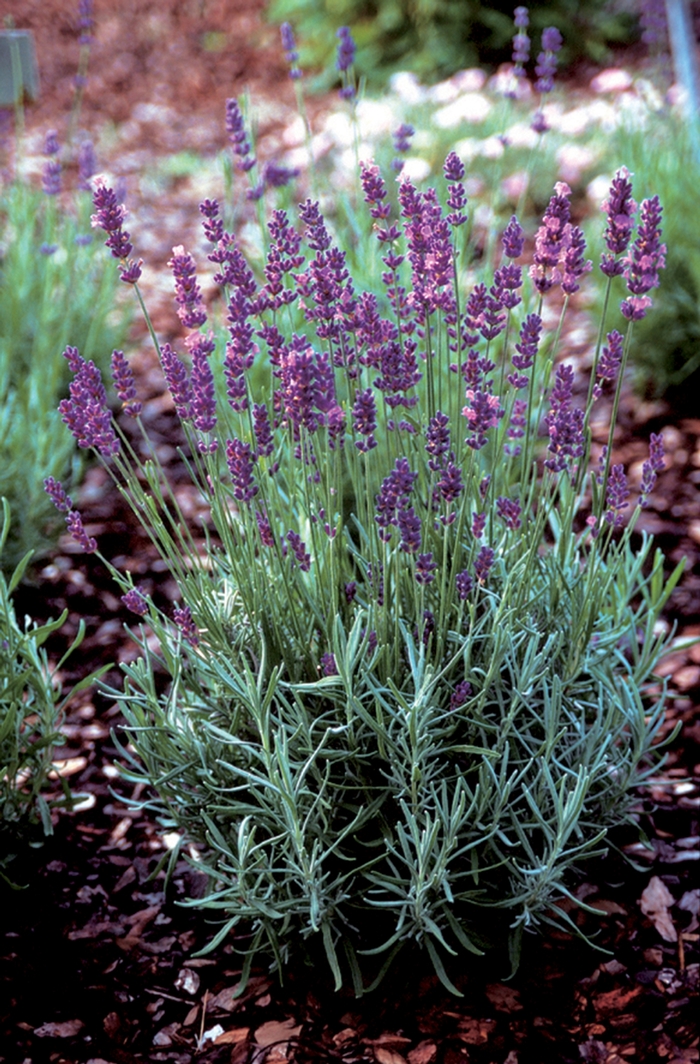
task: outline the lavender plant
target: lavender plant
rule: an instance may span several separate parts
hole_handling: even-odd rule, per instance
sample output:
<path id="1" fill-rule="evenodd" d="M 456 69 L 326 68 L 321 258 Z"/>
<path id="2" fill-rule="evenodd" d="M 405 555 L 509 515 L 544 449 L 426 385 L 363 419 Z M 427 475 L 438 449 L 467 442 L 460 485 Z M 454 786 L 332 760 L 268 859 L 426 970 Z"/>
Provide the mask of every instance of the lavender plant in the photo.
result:
<path id="1" fill-rule="evenodd" d="M 65 778 L 58 783 L 50 779 L 57 747 L 66 741 L 60 729 L 66 705 L 76 691 L 93 683 L 99 674 L 94 672 L 64 698 L 56 675 L 70 654 L 80 645 L 84 632 L 83 624 L 73 644 L 60 663 L 52 671 L 44 646 L 45 641 L 64 624 L 68 611 L 56 620 L 39 626 L 26 619 L 24 629 L 17 623 L 11 595 L 19 583 L 29 558 L 25 556 L 7 581 L 0 570 L 0 877 L 7 879 L 2 872 L 21 848 L 39 836 L 53 834 L 52 810 L 72 802 Z M 10 509 L 6 499 L 2 499 L 3 520 L 0 532 L 0 556 L 10 528 Z"/>
<path id="2" fill-rule="evenodd" d="M 214 200 L 200 207 L 226 310 L 226 335 L 218 347 L 190 253 L 176 247 L 171 263 L 186 355 L 152 335 L 188 444 L 183 456 L 209 513 L 203 530 L 189 528 L 155 455 L 142 463 L 112 417 L 98 369 L 72 346 L 64 352 L 74 379 L 60 413 L 80 445 L 92 447 L 121 489 L 178 584 L 181 599 L 168 617 L 127 574 L 113 570 L 125 603 L 144 624 L 134 636 L 142 651 L 117 694 L 127 723 L 127 775 L 149 786 L 147 803 L 164 825 L 198 846 L 211 889 L 193 904 L 213 912 L 221 923 L 208 948 L 227 940 L 244 958 L 243 986 L 253 961 L 266 956 L 280 973 L 301 948 L 324 952 L 338 987 L 349 973 L 360 994 L 408 943 L 424 948 L 441 980 L 453 991 L 448 962 L 462 949 L 477 954 L 507 934 L 516 959 L 524 930 L 577 926 L 556 902 L 571 895 L 579 865 L 605 849 L 608 832 L 627 818 L 636 790 L 657 763 L 664 698 L 646 690 L 665 640 L 654 627 L 683 566 L 665 580 L 662 557 L 646 536 L 635 550 L 631 531 L 663 465 L 663 440 L 655 436 L 638 485 L 612 459 L 613 430 L 602 454 L 591 449 L 590 415 L 604 390 L 613 395 L 614 422 L 635 321 L 645 314 L 663 262 L 658 198 L 643 201 L 636 234 L 623 171 L 610 193 L 604 264 L 611 292 L 625 287 L 620 327 L 601 334 L 588 398 L 576 392 L 574 368 L 558 360 L 566 307 L 590 267 L 581 230 L 571 221 L 568 185 L 557 183 L 525 267 L 525 234 L 514 216 L 502 234 L 497 260 L 475 277 L 461 236 L 469 213 L 461 160 L 449 154 L 441 187 L 420 190 L 402 175 L 395 216 L 378 166 L 364 162 L 360 181 L 368 212 L 363 271 L 351 277 L 344 249 L 334 242 L 316 201 L 299 205 L 299 224 L 279 209 L 269 217 L 264 274 L 256 278 Z M 94 224 L 103 229 L 123 280 L 138 291 L 140 270 L 116 195 L 104 183 L 96 188 Z M 61 485 L 51 480 L 46 488 L 85 551 L 100 552 Z M 129 363 L 115 350 L 112 377 L 126 413 L 140 420 Z M 371 254 L 381 259 L 377 290 L 366 287 Z M 562 305 L 556 329 L 546 329 L 544 310 Z M 167 690 L 155 681 L 157 668 L 169 676 Z"/>
<path id="3" fill-rule="evenodd" d="M 60 146 L 56 133 L 51 130 L 46 137 L 41 189 L 18 177 L 0 180 L 0 493 L 9 499 L 14 516 L 3 559 L 6 574 L 12 571 L 27 550 L 41 551 L 54 541 L 51 526 L 53 514 L 41 485 L 45 476 L 76 480 L 79 464 L 74 445 L 65 435 L 55 405 L 66 392 L 70 375 L 61 352 L 70 338 L 79 343 L 88 358 L 123 342 L 129 317 L 123 300 L 115 306 L 118 281 L 105 263 L 90 230 L 90 198 L 88 181 L 96 168 L 93 146 L 86 140 L 79 147 L 78 189 L 64 193 Z"/>

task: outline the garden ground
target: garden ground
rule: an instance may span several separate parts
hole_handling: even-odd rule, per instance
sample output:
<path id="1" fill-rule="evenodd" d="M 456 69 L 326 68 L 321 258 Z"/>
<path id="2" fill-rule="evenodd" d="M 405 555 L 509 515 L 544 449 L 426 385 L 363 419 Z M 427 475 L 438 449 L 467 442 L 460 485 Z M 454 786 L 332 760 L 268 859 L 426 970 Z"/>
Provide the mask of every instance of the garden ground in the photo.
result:
<path id="1" fill-rule="evenodd" d="M 257 971 L 242 997 L 233 997 L 242 968 L 231 943 L 203 958 L 192 957 L 212 933 L 209 923 L 177 902 L 201 888 L 196 872 L 180 861 L 166 893 L 162 873 L 150 878 L 165 850 L 156 824 L 128 802 L 140 795 L 117 774 L 111 728 L 119 728 L 119 711 L 109 699 L 94 693 L 75 701 L 68 717 L 61 770 L 85 798 L 73 814 L 59 817 L 54 837 L 13 864 L 13 876 L 26 889 L 3 893 L 0 917 L 0 977 L 4 992 L 0 1012 L 0 1060 L 12 1064 L 125 1064 L 147 1062 L 377 1061 L 381 1064 L 527 1064 L 537 1062 L 696 1061 L 700 871 L 700 646 L 671 652 L 662 665 L 671 687 L 667 729 L 683 724 L 658 782 L 639 802 L 639 820 L 651 843 L 645 848 L 632 828 L 614 840 L 637 867 L 615 854 L 586 866 L 575 893 L 607 914 L 601 921 L 581 911 L 575 918 L 606 954 L 559 932 L 527 940 L 521 968 L 512 980 L 505 957 L 463 960 L 450 971 L 464 997 L 448 996 L 417 956 L 391 970 L 377 992 L 357 1002 L 350 991 L 334 994 L 325 975 L 300 963 L 282 987 Z M 133 176 L 146 159 L 190 148 L 203 153 L 221 148 L 223 99 L 249 87 L 254 98 L 272 102 L 263 131 L 272 139 L 293 101 L 275 30 L 262 25 L 252 0 L 151 4 L 149 15 L 133 0 L 112 11 L 96 3 L 97 32 L 81 124 L 94 132 L 116 122 L 110 171 L 125 176 L 139 220 L 139 250 L 157 272 L 182 237 L 183 219 L 196 217 L 196 201 L 175 181 L 149 203 Z M 677 420 L 664 404 L 645 404 L 626 392 L 616 440 L 616 461 L 642 462 L 650 433 L 663 430 L 669 458 L 642 527 L 654 533 L 671 566 L 683 555 L 688 559 L 685 576 L 669 604 L 665 620 L 677 623 L 679 640 L 700 634 L 700 419 Z M 110 578 L 95 558 L 78 553 L 63 539 L 55 555 L 42 561 L 35 582 L 17 595 L 17 613 L 41 619 L 69 607 L 66 641 L 84 617 L 88 634 L 65 684 L 108 661 L 128 661 L 136 652 L 123 627 L 129 621 Z M 27 117 L 30 138 L 66 124 L 76 60 L 75 4 L 57 0 L 24 0 L 21 25 L 35 30 L 41 65 L 42 99 Z M 103 553 L 134 573 L 162 605 L 173 598 L 172 581 L 137 530 L 130 513 L 99 470 L 87 477 L 80 505 Z M 145 343 L 136 358 L 151 436 L 193 518 L 198 507 L 176 453 L 176 421 Z M 176 320 L 164 296 L 158 303 L 164 329 Z"/>

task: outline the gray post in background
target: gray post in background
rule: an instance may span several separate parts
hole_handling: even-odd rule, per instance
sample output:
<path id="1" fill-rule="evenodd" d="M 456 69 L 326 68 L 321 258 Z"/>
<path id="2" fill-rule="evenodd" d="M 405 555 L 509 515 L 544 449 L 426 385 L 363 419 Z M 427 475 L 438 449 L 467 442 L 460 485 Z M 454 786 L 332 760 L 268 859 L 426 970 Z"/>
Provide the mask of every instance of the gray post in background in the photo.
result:
<path id="1" fill-rule="evenodd" d="M 691 17 L 689 0 L 665 0 L 668 29 L 673 61 L 675 78 L 684 95 L 684 104 L 692 143 L 697 162 L 700 166 L 700 73 L 698 65 L 697 46 Z"/>

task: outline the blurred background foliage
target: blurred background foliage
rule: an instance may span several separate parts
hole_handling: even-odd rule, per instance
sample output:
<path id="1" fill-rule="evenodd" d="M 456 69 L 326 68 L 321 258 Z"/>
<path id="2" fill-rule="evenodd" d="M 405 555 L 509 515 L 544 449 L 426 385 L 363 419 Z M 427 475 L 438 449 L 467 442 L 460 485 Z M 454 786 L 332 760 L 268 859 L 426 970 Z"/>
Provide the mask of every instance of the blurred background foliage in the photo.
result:
<path id="1" fill-rule="evenodd" d="M 334 74 L 327 61 L 336 44 L 335 32 L 340 25 L 350 26 L 358 48 L 356 69 L 371 89 L 384 89 L 387 77 L 399 70 L 410 70 L 428 84 L 449 77 L 457 71 L 479 65 L 489 69 L 511 60 L 515 0 L 492 0 L 487 4 L 474 0 L 271 0 L 267 12 L 270 21 L 289 21 L 298 37 L 302 68 L 322 71 L 311 83 L 312 88 L 322 90 L 332 86 Z M 555 25 L 565 38 L 559 65 L 562 70 L 584 59 L 600 64 L 610 62 L 614 45 L 626 44 L 638 38 L 638 20 L 632 5 L 623 3 L 612 4 L 607 0 L 589 0 L 585 5 L 576 0 L 557 0 L 546 5 L 531 5 L 530 14 L 531 55 L 536 59 L 542 28 Z"/>

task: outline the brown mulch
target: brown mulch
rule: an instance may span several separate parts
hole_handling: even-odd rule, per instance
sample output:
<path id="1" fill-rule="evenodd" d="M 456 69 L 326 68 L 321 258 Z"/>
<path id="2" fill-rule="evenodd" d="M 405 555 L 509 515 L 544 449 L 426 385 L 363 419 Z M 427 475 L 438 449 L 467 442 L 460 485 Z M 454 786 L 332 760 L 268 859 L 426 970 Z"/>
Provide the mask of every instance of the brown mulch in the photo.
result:
<path id="1" fill-rule="evenodd" d="M 0 889 L 0 1060 L 5 1064 L 127 1064 L 144 1062 L 261 1064 L 280 1061 L 397 1064 L 534 1064 L 538 1062 L 692 1062 L 698 1060 L 700 834 L 700 645 L 672 652 L 661 665 L 671 690 L 666 729 L 682 722 L 660 781 L 639 798 L 639 824 L 651 842 L 645 848 L 632 828 L 613 839 L 635 865 L 615 853 L 585 866 L 576 890 L 581 899 L 608 913 L 603 920 L 579 913 L 580 926 L 605 952 L 597 953 L 576 937 L 555 933 L 526 940 L 521 968 L 512 980 L 505 957 L 470 958 L 452 973 L 464 997 L 448 996 L 421 957 L 408 957 L 393 969 L 377 992 L 358 1001 L 349 990 L 333 994 L 327 977 L 299 962 L 281 987 L 259 969 L 242 997 L 233 997 L 242 967 L 230 943 L 204 958 L 192 957 L 213 933 L 207 918 L 177 903 L 203 889 L 197 873 L 180 860 L 166 892 L 162 872 L 151 878 L 165 850 L 156 824 L 128 802 L 143 795 L 117 773 L 111 730 L 121 724 L 117 706 L 95 691 L 76 699 L 68 716 L 61 770 L 85 800 L 77 812 L 59 817 L 53 838 L 15 860 L 11 874 L 24 890 Z M 97 36 L 83 114 L 85 127 L 97 130 L 108 120 L 125 124 L 143 102 L 174 104 L 182 120 L 161 134 L 145 121 L 134 125 L 132 150 L 171 151 L 197 129 L 196 151 L 221 149 L 223 100 L 248 86 L 263 97 L 290 92 L 274 29 L 260 23 L 260 0 L 203 0 L 143 5 L 134 0 L 114 5 L 96 2 Z M 653 533 L 671 568 L 685 555 L 687 570 L 664 615 L 679 638 L 700 635 L 700 419 L 677 420 L 663 404 L 645 406 L 627 392 L 621 409 L 615 459 L 633 467 L 645 459 L 649 433 L 663 430 L 670 458 L 640 527 Z M 65 642 L 84 618 L 88 633 L 78 656 L 65 669 L 66 684 L 105 662 L 132 660 L 136 651 L 123 626 L 132 622 L 99 559 L 76 552 L 65 538 L 16 597 L 17 613 L 41 619 L 69 609 Z M 73 0 L 24 0 L 17 25 L 36 31 L 44 95 L 28 117 L 30 130 L 65 126 L 76 56 L 75 8 Z M 165 606 L 175 595 L 171 578 L 140 535 L 129 512 L 100 469 L 89 472 L 80 506 L 105 555 L 137 577 Z M 185 493 L 186 476 L 176 454 L 177 425 L 146 353 L 140 353 L 136 361 L 148 399 L 144 416 L 174 483 Z M 202 51 L 208 33 L 226 35 L 219 51 Z M 159 208 L 182 208 L 174 188 Z M 119 684 L 117 669 L 106 678 Z"/>

